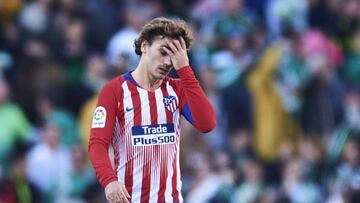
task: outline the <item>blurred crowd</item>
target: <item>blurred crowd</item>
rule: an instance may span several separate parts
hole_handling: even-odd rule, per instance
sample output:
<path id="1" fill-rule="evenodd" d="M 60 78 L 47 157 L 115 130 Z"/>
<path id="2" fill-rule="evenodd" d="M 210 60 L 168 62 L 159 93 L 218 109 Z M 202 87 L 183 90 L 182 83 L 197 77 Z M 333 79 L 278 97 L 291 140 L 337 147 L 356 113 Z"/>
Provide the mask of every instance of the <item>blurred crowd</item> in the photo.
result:
<path id="1" fill-rule="evenodd" d="M 360 202 L 360 0 L 176 0 L 172 1 L 158 0 L 0 0 L 0 203 L 53 202 L 79 203 L 86 202 L 106 202 L 102 190 L 88 161 L 87 148 L 92 117 L 97 100 L 97 94 L 109 79 L 135 68 L 138 60 L 133 43 L 145 22 L 154 17 L 161 16 L 186 19 L 194 38 L 194 44 L 189 53 L 191 65 L 217 112 L 217 128 L 206 135 L 201 135 L 186 121 L 182 121 L 181 164 L 184 200 L 189 203 L 269 203 L 274 202 L 315 203 L 319 202 L 334 203 Z"/>

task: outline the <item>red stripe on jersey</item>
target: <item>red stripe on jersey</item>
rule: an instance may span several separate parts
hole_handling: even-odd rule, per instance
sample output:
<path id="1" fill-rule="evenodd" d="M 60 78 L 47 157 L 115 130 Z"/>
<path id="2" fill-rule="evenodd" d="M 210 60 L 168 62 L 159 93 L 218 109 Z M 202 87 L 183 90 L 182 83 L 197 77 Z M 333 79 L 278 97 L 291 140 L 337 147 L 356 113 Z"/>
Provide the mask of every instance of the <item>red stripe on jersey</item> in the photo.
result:
<path id="1" fill-rule="evenodd" d="M 179 192 L 177 190 L 177 174 L 178 176 L 177 171 L 177 152 L 175 152 L 175 154 L 173 162 L 173 169 L 174 173 L 172 179 L 172 191 L 173 201 L 174 203 L 178 203 L 179 201 Z"/>
<path id="2" fill-rule="evenodd" d="M 143 176 L 142 185 L 141 198 L 141 202 L 149 202 L 150 195 L 151 171 L 151 160 L 150 162 L 151 156 L 151 151 L 147 149 L 145 151 L 145 160 L 143 168 Z M 148 97 L 150 110 L 151 124 L 157 124 L 157 106 L 155 94 L 154 92 L 148 92 Z M 155 154 L 158 154 L 159 146 L 155 146 Z M 157 156 L 154 156 L 155 162 L 156 164 L 157 160 Z"/>
<path id="3" fill-rule="evenodd" d="M 155 92 L 148 92 L 149 103 L 150 109 L 151 123 L 152 125 L 157 124 L 158 115 L 157 114 L 157 105 L 156 101 Z"/>
<path id="4" fill-rule="evenodd" d="M 167 167 L 168 165 L 168 158 L 167 160 L 168 153 L 166 149 L 168 148 L 164 147 L 160 155 L 161 164 L 160 179 L 160 186 L 158 194 L 158 202 L 165 202 L 165 198 L 166 182 L 168 175 Z M 173 121 L 173 117 L 172 112 L 170 112 L 164 105 L 164 109 L 166 113 L 166 119 L 167 123 L 172 123 Z M 164 82 L 161 88 L 163 96 L 164 97 L 169 96 L 169 95 L 166 88 L 166 82 Z"/>
<path id="5" fill-rule="evenodd" d="M 141 109 L 140 105 L 141 105 L 140 97 L 139 93 L 134 85 L 127 81 L 128 87 L 130 92 L 132 96 L 132 100 L 134 112 L 134 126 L 138 126 L 141 125 L 141 120 L 142 118 L 141 113 Z M 130 144 L 128 153 L 128 159 L 129 161 L 127 165 L 126 163 L 125 176 L 125 183 L 126 187 L 131 197 L 132 192 L 133 182 L 133 167 L 134 155 L 131 144 Z"/>

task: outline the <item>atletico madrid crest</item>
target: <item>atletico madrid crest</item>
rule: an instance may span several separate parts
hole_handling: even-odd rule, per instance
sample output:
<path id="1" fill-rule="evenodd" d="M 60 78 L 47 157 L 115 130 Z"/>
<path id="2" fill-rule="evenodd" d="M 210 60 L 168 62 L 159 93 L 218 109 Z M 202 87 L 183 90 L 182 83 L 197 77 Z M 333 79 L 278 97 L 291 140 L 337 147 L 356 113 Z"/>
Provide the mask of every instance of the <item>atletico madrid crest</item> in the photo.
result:
<path id="1" fill-rule="evenodd" d="M 164 104 L 167 110 L 173 113 L 174 112 L 177 110 L 178 106 L 177 101 L 175 97 L 176 96 L 165 96 L 163 99 Z"/>

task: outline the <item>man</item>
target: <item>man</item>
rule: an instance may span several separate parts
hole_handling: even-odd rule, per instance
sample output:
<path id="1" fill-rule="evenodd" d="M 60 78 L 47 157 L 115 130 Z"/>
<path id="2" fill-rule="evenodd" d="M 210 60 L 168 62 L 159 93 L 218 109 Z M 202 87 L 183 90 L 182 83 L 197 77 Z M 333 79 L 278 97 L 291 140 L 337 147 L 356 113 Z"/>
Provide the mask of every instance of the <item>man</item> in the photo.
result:
<path id="1" fill-rule="evenodd" d="M 100 94 L 93 120 L 89 145 L 90 159 L 95 170 L 100 183 L 105 189 L 106 199 L 111 202 L 182 202 L 179 157 L 180 129 L 180 118 L 181 114 L 201 132 L 205 133 L 211 131 L 216 125 L 214 110 L 195 77 L 193 72 L 189 65 L 187 50 L 190 46 L 191 40 L 187 26 L 184 21 L 175 21 L 160 17 L 152 20 L 145 25 L 135 41 L 135 51 L 140 57 L 139 63 L 135 70 L 117 77 L 106 84 Z M 108 153 L 108 149 L 111 144 L 114 150 L 114 162 L 116 171 L 112 168 Z M 180 79 L 174 79 L 166 77 L 171 68 L 175 68 Z"/>

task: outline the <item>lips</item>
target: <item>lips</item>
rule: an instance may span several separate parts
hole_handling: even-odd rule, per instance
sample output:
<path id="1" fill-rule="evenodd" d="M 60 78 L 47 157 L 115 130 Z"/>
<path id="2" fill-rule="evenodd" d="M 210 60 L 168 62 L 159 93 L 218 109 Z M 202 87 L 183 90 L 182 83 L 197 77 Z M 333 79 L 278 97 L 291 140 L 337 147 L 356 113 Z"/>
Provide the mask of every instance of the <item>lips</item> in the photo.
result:
<path id="1" fill-rule="evenodd" d="M 159 69 L 162 74 L 166 74 L 170 71 L 171 67 L 160 67 Z"/>

